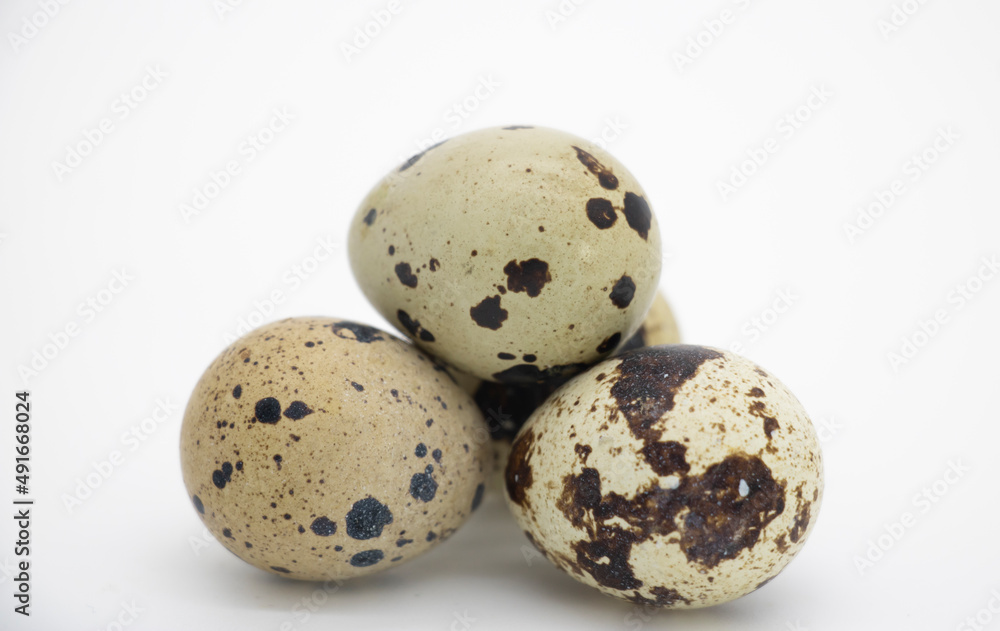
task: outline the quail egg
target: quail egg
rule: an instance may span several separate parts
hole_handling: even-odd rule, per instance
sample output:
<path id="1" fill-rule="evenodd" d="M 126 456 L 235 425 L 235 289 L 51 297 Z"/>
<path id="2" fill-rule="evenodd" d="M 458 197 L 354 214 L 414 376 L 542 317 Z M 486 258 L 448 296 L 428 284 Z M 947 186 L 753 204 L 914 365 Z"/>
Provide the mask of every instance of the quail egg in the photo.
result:
<path id="1" fill-rule="evenodd" d="M 642 348 L 601 363 L 568 382 L 537 409 L 515 439 L 505 474 L 508 504 L 531 542 L 552 562 L 578 580 L 609 594 L 637 603 L 682 608 L 716 605 L 750 593 L 776 576 L 803 546 L 817 518 L 823 490 L 821 454 L 816 433 L 801 404 L 779 380 L 753 363 L 734 354 L 702 346 L 672 345 Z"/>
<path id="2" fill-rule="evenodd" d="M 348 243 L 351 268 L 364 294 L 383 316 L 408 335 L 418 346 L 453 366 L 480 379 L 505 383 L 537 383 L 553 377 L 569 376 L 606 357 L 637 330 L 655 294 L 661 267 L 659 228 L 645 192 L 624 166 L 604 149 L 571 134 L 543 127 L 510 126 L 479 130 L 457 136 L 413 156 L 378 183 L 362 203 L 350 225 Z"/>
<path id="3" fill-rule="evenodd" d="M 307 580 L 343 579 L 381 571 L 413 558 L 448 538 L 475 510 L 483 497 L 485 473 L 490 468 L 488 441 L 479 408 L 442 367 L 408 343 L 370 326 L 331 318 L 303 317 L 287 319 L 258 328 L 231 345 L 212 362 L 197 384 L 186 409 L 181 432 L 181 457 L 184 482 L 191 502 L 208 529 L 226 548 L 251 565 L 281 576 Z"/>

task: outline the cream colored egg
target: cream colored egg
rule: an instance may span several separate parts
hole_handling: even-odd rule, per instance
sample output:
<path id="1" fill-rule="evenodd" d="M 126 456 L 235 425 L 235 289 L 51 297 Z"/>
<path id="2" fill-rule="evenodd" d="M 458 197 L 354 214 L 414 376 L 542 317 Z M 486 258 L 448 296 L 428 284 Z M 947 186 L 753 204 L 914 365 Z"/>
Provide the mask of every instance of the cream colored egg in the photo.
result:
<path id="1" fill-rule="evenodd" d="M 253 566 L 290 578 L 309 580 L 343 579 L 388 569 L 419 555 L 453 534 L 483 499 L 485 473 L 490 467 L 488 441 L 479 408 L 439 365 L 411 345 L 377 329 L 348 321 L 314 317 L 288 319 L 261 327 L 238 340 L 215 359 L 198 382 L 187 407 L 181 431 L 181 457 L 184 482 L 195 508 L 210 532 L 228 549 Z"/>
<path id="2" fill-rule="evenodd" d="M 652 346 L 601 363 L 570 381 L 539 407 L 516 437 L 505 475 L 509 507 L 531 541 L 547 558 L 575 578 L 606 593 L 637 603 L 683 608 L 720 604 L 750 593 L 777 575 L 802 547 L 816 521 L 823 490 L 821 453 L 813 426 L 800 403 L 780 381 L 745 358 L 699 345 Z"/>
<path id="3" fill-rule="evenodd" d="M 365 295 L 386 319 L 407 333 L 417 345 L 460 370 L 482 379 L 506 383 L 531 383 L 575 373 L 610 354 L 636 331 L 654 296 L 661 268 L 660 233 L 645 192 L 620 162 L 598 146 L 575 136 L 548 128 L 515 126 L 486 129 L 454 137 L 413 157 L 378 183 L 364 200 L 352 222 L 348 242 L 352 269 Z"/>

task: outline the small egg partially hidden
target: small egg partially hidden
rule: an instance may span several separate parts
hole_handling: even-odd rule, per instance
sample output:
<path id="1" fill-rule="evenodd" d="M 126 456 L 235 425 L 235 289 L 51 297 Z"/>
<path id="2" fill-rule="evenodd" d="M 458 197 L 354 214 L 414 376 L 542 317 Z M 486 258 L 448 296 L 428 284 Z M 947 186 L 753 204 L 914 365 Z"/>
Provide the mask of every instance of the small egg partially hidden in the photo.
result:
<path id="1" fill-rule="evenodd" d="M 210 532 L 228 549 L 253 566 L 290 578 L 308 580 L 342 579 L 382 571 L 419 555 L 450 536 L 480 504 L 489 463 L 488 441 L 479 409 L 443 368 L 411 345 L 377 329 L 349 321 L 314 317 L 286 319 L 260 328 L 239 339 L 214 360 L 199 381 L 187 406 L 181 432 L 181 457 L 184 482 L 193 505 Z"/>
<path id="2" fill-rule="evenodd" d="M 515 439 L 505 475 L 508 504 L 531 542 L 553 563 L 580 581 L 632 602 L 679 608 L 702 607 L 726 602 L 752 592 L 777 575 L 804 545 L 818 514 L 823 489 L 821 453 L 815 430 L 800 403 L 780 381 L 753 363 L 734 354 L 701 346 L 675 345 L 644 348 L 601 363 L 570 381 L 538 408 Z"/>

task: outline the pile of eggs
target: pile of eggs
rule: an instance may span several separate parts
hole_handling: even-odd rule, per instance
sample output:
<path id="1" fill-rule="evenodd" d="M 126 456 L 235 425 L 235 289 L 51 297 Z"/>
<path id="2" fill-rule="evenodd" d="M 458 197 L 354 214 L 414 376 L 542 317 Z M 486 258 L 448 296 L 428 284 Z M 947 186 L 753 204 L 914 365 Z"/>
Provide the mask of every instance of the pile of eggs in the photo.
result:
<path id="1" fill-rule="evenodd" d="M 646 194 L 622 164 L 595 144 L 560 131 L 513 125 L 463 134 L 412 157 L 380 181 L 362 202 L 349 227 L 350 265 L 365 296 L 409 341 L 361 323 L 326 317 L 296 317 L 262 326 L 230 345 L 204 372 L 187 405 L 181 436 L 182 470 L 189 498 L 206 526 L 228 550 L 262 570 L 299 580 L 347 579 L 392 568 L 437 546 L 455 532 L 489 494 L 499 489 L 527 538 L 551 562 L 579 581 L 631 602 L 672 607 L 705 607 L 741 597 L 773 579 L 800 550 L 815 522 L 822 496 L 822 463 L 816 433 L 800 402 L 776 377 L 742 357 L 706 346 L 681 345 L 671 309 L 657 290 L 661 264 L 659 228 Z"/>

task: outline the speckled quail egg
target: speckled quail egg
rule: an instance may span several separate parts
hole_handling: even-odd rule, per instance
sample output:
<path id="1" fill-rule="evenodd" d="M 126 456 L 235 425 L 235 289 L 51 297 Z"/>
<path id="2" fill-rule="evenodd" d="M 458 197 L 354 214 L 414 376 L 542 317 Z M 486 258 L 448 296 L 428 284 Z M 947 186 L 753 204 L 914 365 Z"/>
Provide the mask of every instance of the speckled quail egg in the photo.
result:
<path id="1" fill-rule="evenodd" d="M 363 292 L 382 315 L 412 338 L 417 345 L 454 367 L 482 379 L 506 383 L 532 383 L 581 371 L 588 365 L 608 356 L 637 330 L 655 294 L 661 267 L 660 232 L 645 192 L 620 162 L 595 144 L 558 130 L 538 127 L 514 126 L 485 129 L 457 136 L 415 155 L 379 182 L 362 203 L 351 224 L 348 241 L 351 268 Z"/>
<path id="2" fill-rule="evenodd" d="M 479 408 L 439 365 L 410 344 L 377 329 L 349 321 L 315 317 L 286 319 L 257 329 L 232 344 L 215 359 L 198 382 L 186 409 L 181 432 L 181 458 L 184 481 L 192 504 L 211 533 L 228 549 L 253 566 L 290 578 L 309 580 L 342 579 L 381 571 L 418 556 L 451 535 L 477 507 L 483 496 L 485 472 L 490 469 L 488 442 Z"/>
<path id="3" fill-rule="evenodd" d="M 701 346 L 673 345 L 643 348 L 603 362 L 567 383 L 537 409 L 515 439 L 505 475 L 508 504 L 531 542 L 552 562 L 578 580 L 631 602 L 681 608 L 710 606 L 753 592 L 780 572 L 804 544 L 816 520 L 823 490 L 821 453 L 813 426 L 800 403 L 780 381 L 753 363 L 734 354 Z"/>
<path id="4" fill-rule="evenodd" d="M 540 384 L 505 384 L 479 380 L 463 373 L 455 373 L 461 387 L 472 395 L 483 414 L 493 442 L 495 468 L 501 472 L 505 468 L 513 438 L 535 410 L 559 387 L 567 381 L 569 377 L 557 377 Z M 680 343 L 679 331 L 671 308 L 661 292 L 658 292 L 638 331 L 615 351 L 615 355 L 649 345 Z"/>

